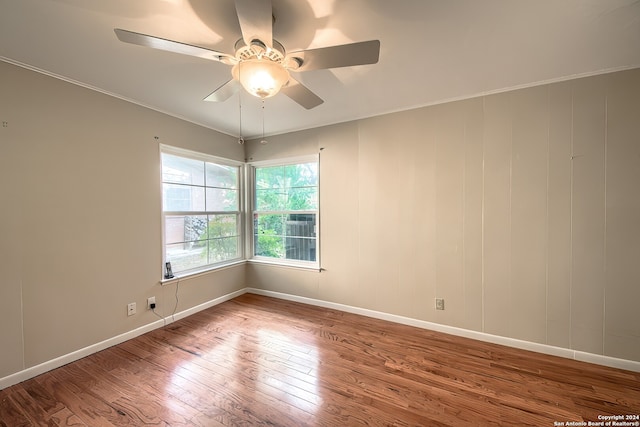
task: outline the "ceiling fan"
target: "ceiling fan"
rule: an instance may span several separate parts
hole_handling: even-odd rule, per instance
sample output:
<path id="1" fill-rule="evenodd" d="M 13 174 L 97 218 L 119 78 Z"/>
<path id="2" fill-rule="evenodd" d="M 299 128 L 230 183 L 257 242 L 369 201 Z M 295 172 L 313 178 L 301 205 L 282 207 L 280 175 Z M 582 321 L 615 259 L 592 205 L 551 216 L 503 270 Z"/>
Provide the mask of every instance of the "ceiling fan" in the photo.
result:
<path id="1" fill-rule="evenodd" d="M 311 109 L 323 103 L 322 99 L 290 75 L 290 72 L 300 72 L 378 63 L 380 44 L 379 40 L 372 40 L 328 47 L 286 52 L 285 47 L 272 37 L 272 30 L 274 19 L 271 0 L 235 0 L 235 6 L 240 25 L 242 36 L 235 44 L 235 53 L 232 55 L 197 46 L 121 29 L 114 30 L 119 40 L 129 43 L 221 62 L 231 66 L 232 77 L 204 99 L 208 101 L 224 101 L 233 95 L 242 87 L 254 96 L 264 99 L 275 95 L 280 91 L 305 108 Z"/>

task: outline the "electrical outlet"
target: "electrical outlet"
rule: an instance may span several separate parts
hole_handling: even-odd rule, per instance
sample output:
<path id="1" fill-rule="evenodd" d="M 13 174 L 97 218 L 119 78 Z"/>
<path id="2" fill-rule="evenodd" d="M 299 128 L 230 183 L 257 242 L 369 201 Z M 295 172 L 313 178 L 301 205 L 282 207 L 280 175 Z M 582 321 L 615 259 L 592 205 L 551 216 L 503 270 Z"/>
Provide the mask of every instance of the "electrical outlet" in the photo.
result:
<path id="1" fill-rule="evenodd" d="M 147 300 L 147 309 L 152 309 L 151 305 L 153 304 L 155 305 L 156 303 L 155 296 L 151 297 L 150 296 Z"/>
<path id="2" fill-rule="evenodd" d="M 133 303 L 129 303 L 127 306 L 127 312 L 128 316 L 130 316 L 136 314 L 136 304 L 134 301 Z"/>
<path id="3" fill-rule="evenodd" d="M 435 301 L 435 306 L 436 310 L 443 310 L 445 309 L 444 300 L 443 298 L 436 298 Z"/>

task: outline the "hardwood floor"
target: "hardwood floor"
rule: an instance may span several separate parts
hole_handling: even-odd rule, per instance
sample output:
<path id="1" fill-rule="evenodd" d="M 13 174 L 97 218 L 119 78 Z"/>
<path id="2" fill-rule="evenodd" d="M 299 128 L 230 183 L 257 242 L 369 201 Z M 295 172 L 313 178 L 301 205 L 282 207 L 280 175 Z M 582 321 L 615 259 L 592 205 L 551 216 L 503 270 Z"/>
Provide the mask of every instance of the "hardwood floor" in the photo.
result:
<path id="1" fill-rule="evenodd" d="M 552 426 L 569 421 L 599 422 L 599 415 L 640 415 L 640 374 L 527 352 L 354 315 L 250 294 L 245 295 L 4 390 L 0 391 L 0 426 L 59 426 L 166 425 L 227 426 L 231 425 L 326 426 L 378 425 L 407 426 L 520 425 Z"/>

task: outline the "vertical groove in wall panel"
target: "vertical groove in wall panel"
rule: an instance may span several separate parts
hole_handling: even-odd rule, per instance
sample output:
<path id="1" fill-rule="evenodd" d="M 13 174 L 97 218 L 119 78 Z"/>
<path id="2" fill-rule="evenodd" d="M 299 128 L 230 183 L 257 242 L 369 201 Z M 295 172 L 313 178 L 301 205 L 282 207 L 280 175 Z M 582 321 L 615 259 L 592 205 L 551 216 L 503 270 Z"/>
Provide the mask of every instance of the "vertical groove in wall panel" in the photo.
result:
<path id="1" fill-rule="evenodd" d="M 375 200 L 377 179 L 375 173 L 376 165 L 374 161 L 373 150 L 374 141 L 369 141 L 370 132 L 366 131 L 369 121 L 365 119 L 358 124 L 358 156 L 357 179 L 360 184 L 357 196 L 359 209 L 357 222 L 358 228 L 358 258 L 360 262 L 358 266 L 358 287 L 357 296 L 358 306 L 370 309 L 374 307 L 376 276 L 376 266 L 372 251 L 375 244 L 375 235 L 370 231 L 375 229 L 375 218 L 373 213 Z"/>
<path id="2" fill-rule="evenodd" d="M 604 112 L 604 147 L 603 160 L 602 164 L 604 181 L 603 185 L 604 189 L 604 200 L 603 213 L 604 217 L 603 234 L 603 243 L 602 247 L 603 253 L 602 267 L 604 277 L 602 295 L 603 300 L 602 309 L 602 323 L 601 327 L 602 331 L 602 347 L 601 352 L 605 355 L 606 333 L 605 329 L 606 325 L 606 303 L 608 278 L 607 271 L 607 240 L 608 236 L 607 229 L 607 193 L 608 189 L 607 182 L 607 166 L 608 144 L 608 83 L 605 87 Z"/>
<path id="3" fill-rule="evenodd" d="M 571 153 L 572 123 L 572 95 L 570 83 L 560 83 L 549 86 L 549 137 L 548 170 L 548 226 L 547 237 L 548 243 L 547 264 L 548 268 L 547 317 L 547 344 L 570 349 L 570 278 L 571 256 Z"/>
<path id="4" fill-rule="evenodd" d="M 605 278 L 603 269 L 604 257 L 604 178 L 605 92 L 606 80 L 602 77 L 587 79 L 573 81 L 574 129 L 573 179 L 572 238 L 572 320 L 572 349 L 598 354 L 602 354 L 603 295 Z"/>
<path id="5" fill-rule="evenodd" d="M 436 167 L 435 144 L 435 120 L 431 109 L 418 109 L 412 117 L 412 123 L 407 126 L 415 132 L 408 139 L 415 142 L 413 150 L 407 150 L 413 158 L 409 163 L 414 170 L 414 177 L 413 194 L 411 195 L 413 212 L 406 212 L 412 216 L 412 221 L 403 222 L 400 226 L 405 228 L 412 254 L 410 260 L 414 265 L 414 292 L 408 297 L 412 299 L 409 303 L 414 318 L 435 321 L 434 299 L 436 295 L 435 286 L 435 246 L 436 236 L 435 213 L 435 171 Z"/>
<path id="6" fill-rule="evenodd" d="M 383 310 L 395 314 L 400 312 L 403 301 L 397 298 L 399 294 L 398 274 L 400 262 L 400 250 L 403 244 L 399 230 L 402 221 L 401 212 L 407 201 L 402 199 L 402 195 L 398 187 L 404 184 L 400 179 L 400 171 L 401 167 L 400 156 L 403 146 L 399 141 L 404 141 L 401 130 L 395 128 L 393 124 L 398 115 L 393 115 L 373 120 L 371 130 L 376 135 L 369 140 L 375 142 L 376 153 L 375 162 L 377 168 L 376 173 L 378 177 L 376 189 L 377 194 L 373 213 L 376 217 L 376 228 L 368 231 L 376 235 L 376 243 L 374 249 L 374 256 L 377 268 L 377 279 L 386 285 L 377 288 L 375 306 L 375 310 Z"/>
<path id="7" fill-rule="evenodd" d="M 428 259 L 423 250 L 427 242 L 423 226 L 425 202 L 424 187 L 426 183 L 425 174 L 429 172 L 424 168 L 431 163 L 429 144 L 425 137 L 429 132 L 423 128 L 427 122 L 428 111 L 423 108 L 392 116 L 396 119 L 387 124 L 394 130 L 393 144 L 398 148 L 399 170 L 396 179 L 396 190 L 399 200 L 400 215 L 395 229 L 399 237 L 399 245 L 397 249 L 399 259 L 398 272 L 398 295 L 406 296 L 404 301 L 396 296 L 391 297 L 398 303 L 395 314 L 416 318 L 424 318 L 426 311 L 432 307 L 433 296 L 428 296 L 427 285 L 422 278 L 421 271 Z M 406 150 L 406 143 L 413 141 L 414 150 Z"/>
<path id="8" fill-rule="evenodd" d="M 640 121 L 637 116 L 640 109 L 640 69 L 617 74 L 610 82 L 608 89 L 608 97 L 606 191 L 606 230 L 607 234 L 606 257 L 606 291 L 604 329 L 604 352 L 608 356 L 640 361 L 640 323 L 637 318 L 640 307 L 640 190 Z"/>
<path id="9" fill-rule="evenodd" d="M 574 307 L 573 300 L 573 289 L 574 277 L 573 279 L 574 261 L 573 245 L 574 225 L 573 216 L 574 210 L 574 186 L 575 180 L 574 167 L 575 141 L 574 132 L 575 128 L 574 123 L 575 112 L 574 103 L 574 89 L 571 83 L 571 129 L 570 150 L 571 154 L 570 177 L 570 245 L 569 256 L 570 260 L 569 265 L 569 329 L 570 333 L 569 338 L 569 348 L 573 349 L 573 311 Z"/>
<path id="10" fill-rule="evenodd" d="M 485 276 L 485 269 L 486 265 L 485 260 L 485 209 L 486 199 L 485 194 L 486 170 L 486 133 L 484 130 L 486 126 L 486 97 L 482 97 L 482 120 L 483 124 L 482 139 L 482 190 L 481 213 L 481 294 L 482 327 L 481 331 L 486 331 L 485 321 L 486 317 L 485 302 L 485 285 L 486 281 Z"/>
<path id="11" fill-rule="evenodd" d="M 549 114 L 550 106 L 550 97 L 551 89 L 548 85 L 546 92 L 546 106 L 545 111 L 547 118 L 547 129 L 545 153 L 546 161 L 546 180 L 545 184 L 546 188 L 545 200 L 546 204 L 545 221 L 545 226 L 546 236 L 544 237 L 545 241 L 545 299 L 545 312 L 544 316 L 545 320 L 545 336 L 544 343 L 548 343 L 549 339 L 548 332 L 548 324 L 549 314 L 548 310 L 549 288 L 549 219 L 549 177 L 550 161 L 549 157 L 550 132 L 551 127 Z"/>
<path id="12" fill-rule="evenodd" d="M 547 226 L 546 222 L 547 200 L 547 147 L 548 129 L 547 96 L 548 86 L 541 86 L 512 93 L 513 128 L 512 157 L 511 264 L 511 276 L 513 315 L 510 320 L 513 336 L 529 341 L 544 343 L 546 339 L 546 247 Z"/>
<path id="13" fill-rule="evenodd" d="M 399 214 L 397 232 L 399 236 L 398 258 L 398 294 L 407 296 L 409 304 L 398 301 L 397 314 L 405 316 L 415 316 L 416 312 L 412 302 L 416 299 L 410 296 L 416 294 L 416 274 L 417 262 L 415 258 L 416 239 L 412 227 L 403 226 L 400 224 L 415 224 L 419 219 L 416 210 L 416 203 L 414 198 L 418 165 L 414 164 L 415 156 L 407 150 L 399 149 L 399 169 L 397 179 L 397 192 L 399 196 L 400 213 Z M 394 125 L 396 132 L 395 138 L 397 142 L 410 140 L 415 135 L 409 131 L 409 125 L 416 121 L 416 111 L 401 115 Z"/>
<path id="14" fill-rule="evenodd" d="M 437 118 L 437 126 L 436 203 L 437 207 L 436 218 L 437 225 L 436 232 L 436 240 L 437 296 L 445 299 L 446 310 L 436 312 L 436 318 L 438 322 L 461 327 L 464 320 L 463 276 L 463 256 L 462 252 L 463 240 L 463 192 L 464 146 L 464 103 L 453 103 L 435 107 Z"/>
<path id="15" fill-rule="evenodd" d="M 464 258 L 463 262 L 464 270 L 464 293 L 465 319 L 463 327 L 474 330 L 482 331 L 482 215 L 483 181 L 483 98 L 477 98 L 465 102 L 465 127 L 464 156 L 465 160 L 464 189 L 465 196 L 464 205 Z"/>
<path id="16" fill-rule="evenodd" d="M 423 237 L 423 247 L 422 252 L 424 256 L 420 261 L 421 265 L 421 277 L 423 281 L 424 291 L 429 298 L 425 302 L 427 309 L 427 320 L 435 320 L 434 299 L 437 294 L 436 246 L 436 232 L 437 228 L 436 219 L 436 164 L 437 160 L 436 133 L 436 120 L 435 115 L 430 113 L 426 122 L 424 148 L 426 157 L 425 158 L 426 163 L 421 177 L 423 186 L 422 199 L 422 207 L 424 211 L 423 223 L 420 230 Z"/>
<path id="17" fill-rule="evenodd" d="M 509 95 L 502 94 L 485 97 L 484 144 L 484 224 L 483 229 L 484 283 L 484 332 L 504 336 L 511 336 L 510 319 L 513 313 L 511 302 L 511 243 L 510 214 L 511 202 L 510 198 L 511 160 L 511 107 Z"/>

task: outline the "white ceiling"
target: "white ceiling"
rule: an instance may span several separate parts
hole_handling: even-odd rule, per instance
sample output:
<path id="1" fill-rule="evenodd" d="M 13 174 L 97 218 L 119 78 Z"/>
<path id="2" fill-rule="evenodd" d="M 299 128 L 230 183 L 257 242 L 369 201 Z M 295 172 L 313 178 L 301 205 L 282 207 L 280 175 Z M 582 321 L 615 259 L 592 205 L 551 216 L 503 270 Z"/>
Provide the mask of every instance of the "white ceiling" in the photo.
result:
<path id="1" fill-rule="evenodd" d="M 376 39 L 382 43 L 379 64 L 301 73 L 294 75 L 326 102 L 308 111 L 281 94 L 265 101 L 265 133 L 269 135 L 304 129 L 536 84 L 640 66 L 640 0 L 273 0 L 275 37 L 288 51 Z M 121 28 L 231 53 L 241 35 L 232 0 L 0 0 L 0 59 L 92 88 L 237 137 L 239 133 L 239 105 L 242 104 L 242 132 L 245 137 L 259 137 L 262 133 L 262 102 L 244 92 L 221 103 L 206 102 L 202 99 L 230 78 L 230 67 L 221 63 L 123 43 L 116 38 L 113 28 Z"/>

